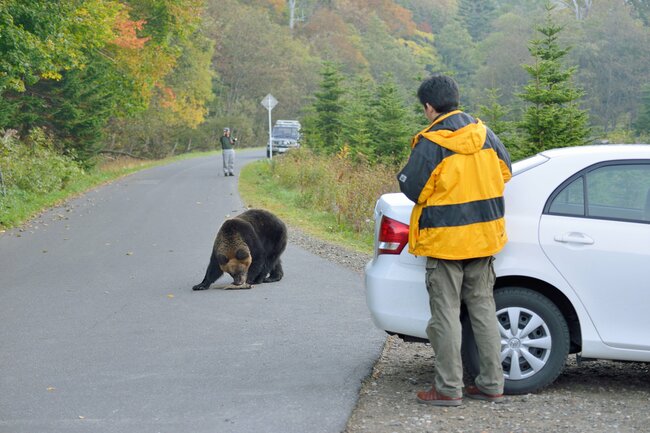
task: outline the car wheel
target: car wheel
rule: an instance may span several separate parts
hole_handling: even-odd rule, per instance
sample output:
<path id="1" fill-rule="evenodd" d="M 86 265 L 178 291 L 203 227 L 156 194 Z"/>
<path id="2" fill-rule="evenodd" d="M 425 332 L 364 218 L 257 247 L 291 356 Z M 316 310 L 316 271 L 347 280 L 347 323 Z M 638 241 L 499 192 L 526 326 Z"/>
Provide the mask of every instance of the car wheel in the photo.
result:
<path id="1" fill-rule="evenodd" d="M 520 287 L 504 287 L 495 290 L 494 294 L 501 341 L 501 357 L 505 380 L 504 393 L 509 394 L 522 394 L 536 391 L 552 383 L 559 375 L 563 369 L 569 352 L 570 338 L 567 323 L 559 309 L 546 297 L 532 290 Z M 463 324 L 463 362 L 467 374 L 473 379 L 479 373 L 479 359 L 478 352 L 471 328 L 469 317 L 465 317 Z"/>

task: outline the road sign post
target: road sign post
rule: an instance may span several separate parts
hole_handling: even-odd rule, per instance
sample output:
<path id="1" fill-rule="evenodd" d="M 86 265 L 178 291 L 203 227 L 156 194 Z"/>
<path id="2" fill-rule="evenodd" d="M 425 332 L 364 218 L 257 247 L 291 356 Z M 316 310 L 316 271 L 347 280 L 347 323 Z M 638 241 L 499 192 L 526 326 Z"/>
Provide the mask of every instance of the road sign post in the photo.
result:
<path id="1" fill-rule="evenodd" d="M 261 103 L 268 111 L 269 138 L 269 158 L 272 159 L 273 153 L 272 130 L 272 121 L 271 112 L 273 108 L 277 105 L 278 101 L 273 95 L 269 93 L 262 99 Z"/>

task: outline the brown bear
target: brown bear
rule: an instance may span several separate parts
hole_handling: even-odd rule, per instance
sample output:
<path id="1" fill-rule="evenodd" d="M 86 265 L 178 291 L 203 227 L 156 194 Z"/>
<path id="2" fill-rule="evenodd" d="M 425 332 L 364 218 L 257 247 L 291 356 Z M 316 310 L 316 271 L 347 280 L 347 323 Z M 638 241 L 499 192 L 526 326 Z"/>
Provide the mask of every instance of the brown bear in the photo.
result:
<path id="1" fill-rule="evenodd" d="M 251 209 L 224 222 L 219 230 L 215 240 L 209 264 L 203 281 L 193 287 L 193 290 L 205 290 L 225 272 L 232 276 L 234 285 L 243 287 L 245 282 L 248 285 L 279 281 L 283 276 L 283 272 L 280 257 L 286 247 L 287 241 L 287 229 L 284 223 L 276 216 L 270 212 L 260 209 Z"/>

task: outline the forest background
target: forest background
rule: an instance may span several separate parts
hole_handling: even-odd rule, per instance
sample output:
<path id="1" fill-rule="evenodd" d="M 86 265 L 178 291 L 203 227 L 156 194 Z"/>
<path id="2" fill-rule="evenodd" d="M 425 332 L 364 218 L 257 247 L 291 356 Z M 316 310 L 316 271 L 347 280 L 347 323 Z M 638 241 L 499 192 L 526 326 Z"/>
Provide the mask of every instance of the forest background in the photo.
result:
<path id="1" fill-rule="evenodd" d="M 349 171 L 385 173 L 389 178 L 408 155 L 410 137 L 426 125 L 414 92 L 422 79 L 435 71 L 453 75 L 460 84 L 463 109 L 477 115 L 498 132 L 515 157 L 523 157 L 534 149 L 522 145 L 526 135 L 525 121 L 535 100 L 528 87 L 540 79 L 530 70 L 543 65 L 543 55 L 531 49 L 541 38 L 540 26 L 557 29 L 546 47 L 571 95 L 564 103 L 584 114 L 581 142 L 648 142 L 650 131 L 650 3 L 646 0 L 556 0 L 550 13 L 545 2 L 534 0 L 185 0 L 71 0 L 59 3 L 30 0 L 0 0 L 0 207 L 6 211 L 31 195 L 61 189 L 103 161 L 103 156 L 124 154 L 151 159 L 197 150 L 214 150 L 222 128 L 230 127 L 243 147 L 264 146 L 267 140 L 267 111 L 259 102 L 270 92 L 280 101 L 273 111 L 273 119 L 300 119 L 304 126 L 304 147 L 333 158 L 318 164 L 345 167 L 332 182 L 353 183 L 342 174 Z M 271 176 L 285 176 L 285 185 L 309 184 L 319 171 L 301 177 L 272 166 Z M 303 154 L 291 158 L 311 164 L 320 156 Z M 314 199 L 340 211 L 342 204 L 322 197 Z M 392 188 L 383 184 L 373 194 Z M 0 226 L 12 224 L 1 216 Z"/>

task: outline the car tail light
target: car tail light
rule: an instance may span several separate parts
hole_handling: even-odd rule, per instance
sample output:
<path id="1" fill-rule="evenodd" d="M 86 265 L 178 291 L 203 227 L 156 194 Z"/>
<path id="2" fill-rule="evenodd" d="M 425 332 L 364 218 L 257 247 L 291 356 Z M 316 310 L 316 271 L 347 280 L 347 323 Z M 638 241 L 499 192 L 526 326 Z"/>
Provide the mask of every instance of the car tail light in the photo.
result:
<path id="1" fill-rule="evenodd" d="M 405 224 L 385 216 L 382 216 L 380 224 L 378 242 L 378 254 L 400 254 L 408 242 L 409 225 Z"/>

